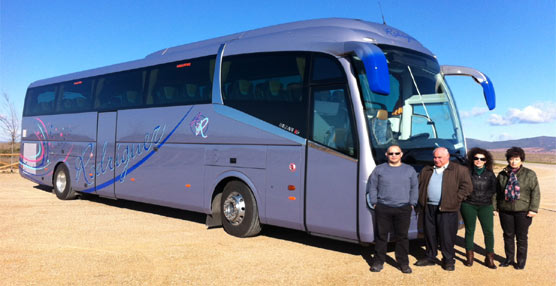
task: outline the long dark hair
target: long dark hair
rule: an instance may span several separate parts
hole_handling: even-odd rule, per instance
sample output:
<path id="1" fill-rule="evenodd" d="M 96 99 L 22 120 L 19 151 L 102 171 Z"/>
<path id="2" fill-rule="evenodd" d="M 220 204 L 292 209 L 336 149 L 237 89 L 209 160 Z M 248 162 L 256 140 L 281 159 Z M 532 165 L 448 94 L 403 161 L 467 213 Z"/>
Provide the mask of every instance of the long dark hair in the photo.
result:
<path id="1" fill-rule="evenodd" d="M 484 155 L 487 160 L 485 163 L 485 167 L 492 172 L 493 168 L 493 159 L 492 154 L 488 151 L 484 149 L 477 147 L 471 149 L 468 153 L 467 158 L 468 167 L 472 170 L 473 170 L 474 166 L 474 158 L 477 154 L 481 154 Z"/>

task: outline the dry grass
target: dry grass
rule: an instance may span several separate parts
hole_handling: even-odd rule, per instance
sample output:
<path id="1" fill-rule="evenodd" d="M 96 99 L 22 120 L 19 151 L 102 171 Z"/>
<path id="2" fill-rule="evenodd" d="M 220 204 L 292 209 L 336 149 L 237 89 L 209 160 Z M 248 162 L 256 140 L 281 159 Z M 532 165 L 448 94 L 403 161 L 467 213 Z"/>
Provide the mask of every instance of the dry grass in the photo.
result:
<path id="1" fill-rule="evenodd" d="M 4 156 L 2 155 L 8 154 L 12 154 L 11 145 L 10 143 L 2 142 L 0 142 L 0 173 L 6 173 L 17 172 L 18 170 L 17 161 L 18 163 L 18 155 L 20 151 L 20 144 L 18 143 L 15 144 L 13 154 L 17 154 L 16 155 L 9 157 L 11 156 Z M 5 168 L 6 166 L 12 164 L 14 168 Z"/>
<path id="2" fill-rule="evenodd" d="M 0 154 L 8 154 L 12 153 L 11 147 L 11 143 L 1 142 L 0 143 Z M 19 153 L 20 147 L 20 143 L 18 142 L 16 142 L 14 148 L 14 153 Z"/>
<path id="3" fill-rule="evenodd" d="M 526 156 L 526 162 L 535 163 L 556 164 L 556 152 L 552 152 L 540 151 L 535 148 L 526 148 L 524 149 Z M 500 150 L 489 150 L 492 154 L 495 160 L 506 161 L 505 154 L 505 150 Z"/>

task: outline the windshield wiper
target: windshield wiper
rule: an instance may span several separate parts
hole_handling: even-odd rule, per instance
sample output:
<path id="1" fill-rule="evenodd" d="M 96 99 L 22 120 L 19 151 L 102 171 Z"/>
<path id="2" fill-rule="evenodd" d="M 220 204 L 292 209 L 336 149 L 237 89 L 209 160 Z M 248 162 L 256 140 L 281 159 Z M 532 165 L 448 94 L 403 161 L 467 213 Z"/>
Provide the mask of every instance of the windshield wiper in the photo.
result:
<path id="1" fill-rule="evenodd" d="M 408 70 L 412 79 L 414 85 L 416 89 L 420 99 L 423 107 L 426 114 L 427 120 L 428 121 L 427 124 L 434 125 L 434 123 L 431 118 L 429 114 L 426 106 L 423 100 L 422 95 L 418 86 L 415 79 L 410 66 L 408 64 L 407 66 Z M 436 133 L 435 136 L 436 138 Z"/>

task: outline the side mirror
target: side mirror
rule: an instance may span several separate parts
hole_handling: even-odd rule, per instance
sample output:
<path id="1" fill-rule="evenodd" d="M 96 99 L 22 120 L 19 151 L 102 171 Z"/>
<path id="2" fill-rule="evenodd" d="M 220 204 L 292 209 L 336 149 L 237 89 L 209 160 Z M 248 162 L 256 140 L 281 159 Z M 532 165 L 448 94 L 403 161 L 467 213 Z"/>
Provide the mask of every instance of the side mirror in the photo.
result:
<path id="1" fill-rule="evenodd" d="M 383 51 L 378 47 L 372 44 L 364 43 L 351 43 L 354 45 L 352 49 L 355 53 L 363 62 L 365 69 L 369 86 L 372 92 L 387 95 L 390 93 L 390 81 L 387 61 Z"/>
<path id="2" fill-rule="evenodd" d="M 489 110 L 493 110 L 496 106 L 496 102 L 495 93 L 492 82 L 490 80 L 486 75 L 475 69 L 461 66 L 445 66 L 441 66 L 441 71 L 444 76 L 456 75 L 459 76 L 470 76 L 478 83 L 482 86 L 483 90 L 484 97 Z"/>

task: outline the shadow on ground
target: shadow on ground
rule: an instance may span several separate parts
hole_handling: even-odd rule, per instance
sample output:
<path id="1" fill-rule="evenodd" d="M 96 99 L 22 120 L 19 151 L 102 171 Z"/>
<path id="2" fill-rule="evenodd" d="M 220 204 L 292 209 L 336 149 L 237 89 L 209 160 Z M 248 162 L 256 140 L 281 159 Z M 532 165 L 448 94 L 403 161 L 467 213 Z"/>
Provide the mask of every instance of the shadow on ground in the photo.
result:
<path id="1" fill-rule="evenodd" d="M 303 231 L 296 230 L 273 226 L 264 225 L 262 230 L 261 235 L 276 239 L 284 240 L 301 244 L 311 247 L 315 247 L 347 254 L 361 256 L 367 263 L 369 267 L 373 264 L 374 244 L 366 244 L 364 245 L 351 242 L 341 241 L 330 238 L 315 236 Z M 104 198 L 91 194 L 80 194 L 80 199 L 115 207 L 159 215 L 172 218 L 185 220 L 201 224 L 205 224 L 206 216 L 205 214 L 167 207 L 138 202 L 125 200 L 121 199 L 115 200 Z M 423 239 L 410 240 L 410 248 L 409 255 L 418 260 L 425 257 L 425 251 Z M 389 242 L 387 255 L 385 263 L 397 268 L 399 264 L 395 261 L 394 244 Z M 486 255 L 486 250 L 475 244 L 475 263 L 484 265 L 483 257 Z M 456 249 L 456 259 L 463 263 L 465 260 L 465 252 Z M 39 185 L 33 187 L 46 192 L 52 193 L 52 188 L 45 186 Z M 465 243 L 464 238 L 458 236 L 456 245 L 465 249 Z M 503 257 L 495 254 L 495 260 L 500 262 L 503 261 Z M 220 229 L 217 231 L 224 231 Z"/>

